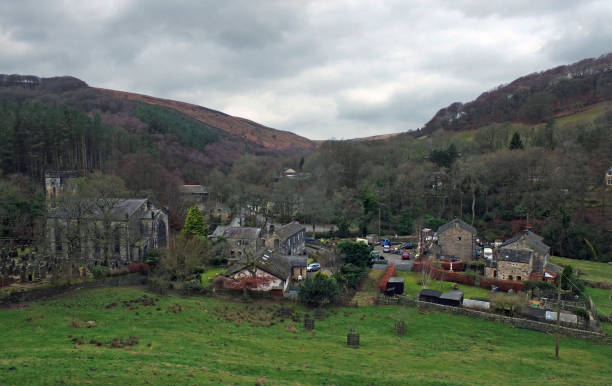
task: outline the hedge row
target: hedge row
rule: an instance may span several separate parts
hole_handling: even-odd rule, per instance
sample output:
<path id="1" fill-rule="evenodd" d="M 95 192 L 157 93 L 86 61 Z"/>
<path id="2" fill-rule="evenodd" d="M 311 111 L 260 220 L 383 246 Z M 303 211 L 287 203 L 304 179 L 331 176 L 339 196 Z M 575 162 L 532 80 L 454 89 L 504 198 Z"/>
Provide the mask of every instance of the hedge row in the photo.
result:
<path id="1" fill-rule="evenodd" d="M 393 265 L 388 265 L 384 273 L 379 282 L 378 286 L 381 292 L 383 292 L 386 290 L 389 279 L 395 275 L 395 266 Z"/>
<path id="2" fill-rule="evenodd" d="M 433 267 L 429 262 L 414 262 L 412 270 L 416 272 L 421 272 L 425 269 L 428 269 L 432 278 L 436 280 L 440 280 L 473 286 L 475 282 L 475 276 L 456 272 L 447 271 Z M 486 278 L 480 278 L 480 287 L 490 290 L 493 285 L 506 292 L 511 289 L 516 292 L 517 291 L 525 291 L 525 282 Z"/>
<path id="3" fill-rule="evenodd" d="M 493 285 L 497 287 L 501 290 L 505 292 L 509 291 L 511 289 L 516 292 L 525 290 L 525 283 L 521 281 L 514 281 L 497 279 L 487 278 L 482 278 L 480 281 L 480 287 L 487 289 L 491 289 Z"/>
<path id="4" fill-rule="evenodd" d="M 451 263 L 453 271 L 465 271 L 464 266 L 462 262 L 456 262 L 442 261 L 441 264 L 442 268 L 447 271 L 451 269 Z"/>

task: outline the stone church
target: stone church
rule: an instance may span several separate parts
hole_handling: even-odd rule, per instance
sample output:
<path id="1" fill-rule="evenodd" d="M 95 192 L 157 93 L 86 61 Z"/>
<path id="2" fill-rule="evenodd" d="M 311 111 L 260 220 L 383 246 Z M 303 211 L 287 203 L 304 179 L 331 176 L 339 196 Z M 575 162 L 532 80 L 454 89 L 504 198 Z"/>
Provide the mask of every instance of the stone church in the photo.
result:
<path id="1" fill-rule="evenodd" d="M 45 174 L 45 187 L 47 203 L 47 211 L 46 234 L 48 250 L 57 257 L 71 256 L 75 262 L 89 266 L 109 264 L 112 268 L 138 261 L 142 261 L 147 250 L 166 246 L 169 237 L 168 218 L 167 212 L 147 199 L 138 199 L 100 198 L 73 200 L 61 200 L 61 194 L 67 194 L 67 181 L 78 176 L 73 172 L 50 172 Z"/>

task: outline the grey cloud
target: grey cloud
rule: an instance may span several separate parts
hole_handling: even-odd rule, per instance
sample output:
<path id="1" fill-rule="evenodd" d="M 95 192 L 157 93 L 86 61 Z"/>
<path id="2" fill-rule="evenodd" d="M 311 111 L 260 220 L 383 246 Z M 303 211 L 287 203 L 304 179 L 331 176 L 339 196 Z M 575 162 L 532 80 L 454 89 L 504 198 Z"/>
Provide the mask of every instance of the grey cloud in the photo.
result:
<path id="1" fill-rule="evenodd" d="M 439 109 L 455 101 L 469 101 L 484 91 L 522 75 L 605 53 L 611 49 L 612 28 L 608 26 L 612 10 L 604 1 L 488 1 L 464 0 L 428 2 L 391 0 L 382 2 L 326 1 L 190 1 L 134 0 L 117 2 L 118 12 L 97 12 L 97 5 L 107 6 L 113 2 L 94 2 L 8 1 L 0 3 L 0 73 L 28 73 L 42 76 L 74 75 L 94 86 L 109 87 L 167 98 L 186 98 L 190 102 L 246 117 L 266 125 L 319 139 L 328 137 L 345 138 L 401 131 L 422 126 Z M 393 90 L 376 91 L 381 85 Z"/>

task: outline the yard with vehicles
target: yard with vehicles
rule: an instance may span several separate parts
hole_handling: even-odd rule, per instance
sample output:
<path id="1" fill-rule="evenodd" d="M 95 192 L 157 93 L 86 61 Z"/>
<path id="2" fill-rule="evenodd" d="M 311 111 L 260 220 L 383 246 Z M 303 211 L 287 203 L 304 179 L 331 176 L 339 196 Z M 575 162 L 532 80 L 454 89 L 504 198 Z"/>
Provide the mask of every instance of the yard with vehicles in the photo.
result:
<path id="1" fill-rule="evenodd" d="M 291 316 L 281 316 L 279 303 L 264 301 L 242 302 L 234 298 L 157 296 L 136 288 L 103 288 L 74 292 L 59 298 L 31 303 L 23 307 L 0 310 L 0 323 L 3 327 L 3 338 L 0 342 L 0 378 L 3 384 L 53 384 L 58 383 L 123 384 L 356 384 L 478 384 L 505 383 L 606 384 L 612 377 L 612 345 L 586 340 L 561 337 L 560 360 L 554 360 L 554 336 L 472 318 L 435 312 L 420 313 L 416 308 L 389 306 L 340 307 L 327 308 L 325 319 L 317 320 L 313 331 L 303 329 L 304 315 L 313 311 L 290 303 L 283 304 L 292 309 Z M 360 348 L 347 348 L 347 334 L 352 327 L 360 336 Z M 393 331 L 395 320 L 404 320 L 408 326 L 406 335 L 398 336 Z"/>

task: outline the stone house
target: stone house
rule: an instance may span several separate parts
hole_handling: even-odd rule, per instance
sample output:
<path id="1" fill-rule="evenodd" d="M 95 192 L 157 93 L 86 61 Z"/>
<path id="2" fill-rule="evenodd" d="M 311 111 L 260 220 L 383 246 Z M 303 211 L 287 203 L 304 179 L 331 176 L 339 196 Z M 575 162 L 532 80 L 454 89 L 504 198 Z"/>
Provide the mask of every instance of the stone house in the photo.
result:
<path id="1" fill-rule="evenodd" d="M 477 234 L 477 230 L 460 219 L 457 218 L 439 227 L 436 233 L 438 252 L 438 256 L 454 256 L 466 261 L 471 261 L 475 252 L 475 242 Z"/>
<path id="2" fill-rule="evenodd" d="M 179 188 L 181 195 L 188 201 L 195 203 L 203 203 L 209 199 L 209 193 L 207 188 L 201 185 L 181 185 Z"/>
<path id="3" fill-rule="evenodd" d="M 237 280 L 253 277 L 253 272 L 255 275 L 255 287 L 249 289 L 257 291 L 270 291 L 278 289 L 284 293 L 288 288 L 292 281 L 293 270 L 292 267 L 294 261 L 271 251 L 266 251 L 261 253 L 254 261 L 253 266 L 249 267 L 244 260 L 233 264 L 226 270 L 226 275 L 232 279 Z"/>
<path id="4" fill-rule="evenodd" d="M 82 264 L 89 267 L 107 263 L 114 267 L 142 260 L 147 249 L 165 247 L 169 238 L 168 215 L 165 209 L 159 207 L 147 199 L 126 199 L 102 197 L 83 199 L 76 198 L 71 199 L 68 193 L 70 179 L 78 177 L 77 172 L 65 171 L 58 171 L 45 173 L 45 188 L 47 203 L 47 215 L 45 230 L 48 249 L 53 256 L 64 258 L 71 257 L 75 263 Z"/>
<path id="5" fill-rule="evenodd" d="M 265 246 L 270 249 L 273 249 L 284 255 L 300 255 L 304 253 L 305 247 L 305 228 L 303 225 L 296 223 L 291 223 L 283 226 L 270 232 L 270 234 L 266 237 Z"/>
<path id="6" fill-rule="evenodd" d="M 85 200 L 75 203 L 77 210 L 64 204 L 48 211 L 46 226 L 46 235 L 49 249 L 56 257 L 65 257 L 69 254 L 76 261 L 90 266 L 108 263 L 115 267 L 143 260 L 146 250 L 166 246 L 169 237 L 168 216 L 166 212 L 147 199 L 101 199 L 99 200 Z"/>
<path id="7" fill-rule="evenodd" d="M 230 250 L 230 257 L 234 258 L 238 258 L 242 257 L 243 253 L 247 253 L 256 254 L 263 246 L 264 242 L 261 236 L 261 229 L 253 227 L 225 227 L 216 233 L 224 237 L 228 242 Z"/>
<path id="8" fill-rule="evenodd" d="M 226 206 L 222 204 L 220 195 L 211 193 L 208 187 L 200 185 L 181 185 L 179 188 L 183 202 L 190 206 L 196 204 L 204 216 L 210 216 L 219 217 L 223 223 L 231 217 L 231 210 Z"/>
<path id="9" fill-rule="evenodd" d="M 533 270 L 534 254 L 531 249 L 505 249 L 501 248 L 496 250 L 492 260 L 487 262 L 485 268 L 485 277 L 506 280 L 513 280 L 517 281 L 528 280 Z"/>
<path id="10" fill-rule="evenodd" d="M 500 245 L 500 249 L 530 249 L 533 253 L 533 266 L 532 270 L 535 272 L 543 272 L 548 263 L 550 255 L 550 247 L 543 242 L 543 237 L 542 237 L 528 230 L 522 232 L 507 240 Z"/>

